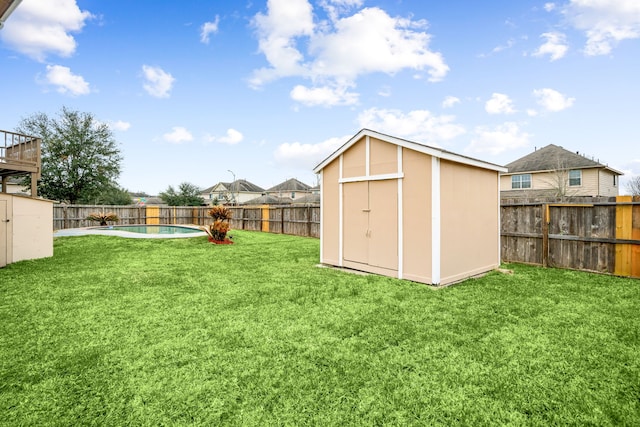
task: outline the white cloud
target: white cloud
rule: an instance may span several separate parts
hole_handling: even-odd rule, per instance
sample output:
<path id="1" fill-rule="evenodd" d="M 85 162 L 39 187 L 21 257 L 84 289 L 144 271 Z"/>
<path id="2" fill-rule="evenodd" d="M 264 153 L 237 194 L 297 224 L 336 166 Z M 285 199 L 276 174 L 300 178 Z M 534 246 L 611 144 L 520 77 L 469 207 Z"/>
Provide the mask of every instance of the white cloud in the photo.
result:
<path id="1" fill-rule="evenodd" d="M 360 7 L 364 4 L 364 0 L 320 0 L 319 5 L 324 8 L 327 14 L 332 21 L 336 21 L 340 16 L 348 12 L 354 8 Z"/>
<path id="2" fill-rule="evenodd" d="M 309 36 L 313 33 L 314 25 L 311 5 L 305 0 L 268 0 L 267 6 L 268 10 L 267 14 L 258 13 L 254 18 L 253 22 L 258 31 L 259 43 L 259 51 L 263 53 L 272 68 L 265 68 L 255 71 L 250 83 L 254 88 L 280 77 L 305 74 L 304 69 L 300 63 L 304 57 L 297 48 L 295 37 Z"/>
<path id="3" fill-rule="evenodd" d="M 411 111 L 406 114 L 398 110 L 372 108 L 362 112 L 358 117 L 359 128 L 367 128 L 388 134 L 434 145 L 438 145 L 444 141 L 450 140 L 466 132 L 463 126 L 455 123 L 455 116 L 447 115 L 435 116 L 426 110 L 415 110 Z"/>
<path id="4" fill-rule="evenodd" d="M 119 131 L 126 131 L 131 127 L 131 123 L 119 120 L 115 121 L 113 121 L 108 124 L 111 129 Z"/>
<path id="5" fill-rule="evenodd" d="M 545 11 L 550 12 L 556 9 L 556 4 L 551 2 L 547 2 L 549 3 L 545 3 L 544 6 Z"/>
<path id="6" fill-rule="evenodd" d="M 217 141 L 227 144 L 232 145 L 234 145 L 240 142 L 244 139 L 244 137 L 242 133 L 232 128 L 231 128 L 227 130 L 226 136 L 217 138 Z"/>
<path id="7" fill-rule="evenodd" d="M 351 136 L 331 138 L 319 143 L 314 144 L 302 143 L 297 142 L 280 144 L 274 152 L 274 157 L 277 163 L 281 165 L 306 170 L 310 170 L 344 144 Z"/>
<path id="8" fill-rule="evenodd" d="M 403 18 L 393 18 L 380 8 L 366 8 L 353 15 L 339 20 L 334 25 L 334 31 L 316 34 L 311 40 L 309 52 L 316 58 L 311 66 L 312 76 L 352 80 L 363 74 L 379 72 L 393 74 L 404 69 L 423 70 L 427 68 L 430 82 L 442 80 L 449 70 L 440 53 L 433 52 L 428 49 L 430 35 L 424 31 L 427 25 L 425 20 L 415 21 Z"/>
<path id="9" fill-rule="evenodd" d="M 57 92 L 74 96 L 89 94 L 91 90 L 89 85 L 82 76 L 73 74 L 70 69 L 67 67 L 56 65 L 47 65 L 46 82 L 57 87 Z"/>
<path id="10" fill-rule="evenodd" d="M 12 48 L 38 61 L 43 62 L 49 54 L 55 54 L 62 57 L 70 57 L 76 50 L 76 41 L 71 34 L 81 31 L 86 21 L 94 17 L 89 11 L 81 11 L 74 0 L 23 0 L 7 21 L 4 28 L 0 32 L 0 36 L 4 42 Z"/>
<path id="11" fill-rule="evenodd" d="M 566 38 L 563 33 L 555 32 L 547 32 L 549 33 L 544 33 L 539 37 L 546 39 L 545 43 L 540 46 L 533 54 L 533 56 L 540 56 L 549 55 L 551 61 L 554 61 L 565 56 L 565 55 L 568 50 L 568 46 L 566 42 Z"/>
<path id="12" fill-rule="evenodd" d="M 490 114 L 512 114 L 516 112 L 514 108 L 512 100 L 510 99 L 508 95 L 497 93 L 493 93 L 491 98 L 485 104 L 485 110 Z"/>
<path id="13" fill-rule="evenodd" d="M 505 151 L 511 150 L 529 145 L 529 140 L 531 135 L 521 131 L 516 122 L 505 122 L 504 124 L 491 128 L 483 126 L 477 127 L 474 131 L 476 137 L 472 139 L 471 143 L 464 151 L 468 153 L 488 153 L 492 155 L 497 155 Z"/>
<path id="14" fill-rule="evenodd" d="M 356 93 L 348 92 L 346 87 L 329 87 L 329 86 L 309 88 L 301 85 L 296 85 L 290 93 L 291 98 L 296 101 L 308 106 L 319 106 L 352 105 L 357 103 L 359 95 Z"/>
<path id="15" fill-rule="evenodd" d="M 173 127 L 172 132 L 164 134 L 163 137 L 164 140 L 171 143 L 179 144 L 191 141 L 193 140 L 193 136 L 186 128 L 182 127 Z"/>
<path id="16" fill-rule="evenodd" d="M 575 98 L 570 98 L 555 90 L 548 88 L 541 89 L 537 89 L 533 91 L 533 95 L 537 98 L 537 103 L 542 106 L 546 110 L 552 112 L 558 112 L 571 107 L 575 101 Z"/>
<path id="17" fill-rule="evenodd" d="M 563 12 L 569 21 L 575 28 L 584 32 L 587 38 L 584 53 L 589 56 L 609 54 L 615 45 L 622 40 L 640 38 L 640 2 L 636 0 L 571 0 L 569 4 L 563 8 Z"/>
<path id="18" fill-rule="evenodd" d="M 452 96 L 446 96 L 442 103 L 442 107 L 445 108 L 451 108 L 456 104 L 460 103 L 461 102 L 459 98 Z"/>
<path id="19" fill-rule="evenodd" d="M 200 41 L 203 43 L 208 44 L 210 39 L 210 34 L 216 34 L 218 31 L 219 20 L 219 16 L 217 14 L 213 22 L 206 22 L 202 25 L 201 30 L 201 36 Z"/>
<path id="20" fill-rule="evenodd" d="M 256 88 L 281 77 L 294 76 L 311 80 L 314 87 L 334 88 L 353 87 L 358 77 L 365 74 L 378 72 L 393 74 L 406 69 L 427 73 L 430 81 L 441 81 L 449 70 L 440 53 L 429 50 L 430 35 L 425 31 L 426 21 L 392 17 L 380 8 L 365 8 L 350 16 L 338 17 L 337 6 L 341 13 L 351 8 L 361 6 L 362 2 L 353 0 L 332 1 L 324 0 L 320 5 L 336 12 L 330 22 L 314 23 L 313 8 L 307 0 L 269 0 L 267 14 L 258 13 L 252 22 L 256 28 L 259 41 L 259 51 L 264 54 L 269 66 L 254 71 L 250 84 Z M 292 95 L 315 98 L 321 95 L 319 91 L 310 92 L 299 89 L 292 91 Z"/>
<path id="21" fill-rule="evenodd" d="M 143 86 L 149 95 L 159 98 L 165 98 L 170 96 L 170 92 L 175 81 L 175 78 L 170 74 L 166 72 L 159 67 L 154 67 L 146 65 L 142 67 L 145 80 Z"/>

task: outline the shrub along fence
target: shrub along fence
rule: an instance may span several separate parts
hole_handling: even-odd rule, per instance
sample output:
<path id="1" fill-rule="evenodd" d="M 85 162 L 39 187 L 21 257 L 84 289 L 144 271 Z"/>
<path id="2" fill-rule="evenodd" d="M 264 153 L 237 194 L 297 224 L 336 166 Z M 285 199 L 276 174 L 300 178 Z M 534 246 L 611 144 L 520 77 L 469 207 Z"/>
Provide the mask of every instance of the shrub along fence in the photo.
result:
<path id="1" fill-rule="evenodd" d="M 553 267 L 593 271 L 632 277 L 640 277 L 640 201 L 629 196 L 620 196 L 609 201 L 587 202 L 554 203 L 542 202 L 501 204 L 501 242 L 502 260 L 506 262 L 519 262 Z"/>
<path id="2" fill-rule="evenodd" d="M 207 215 L 208 207 L 139 206 L 74 205 L 54 204 L 53 230 L 85 227 L 98 225 L 95 221 L 87 220 L 88 214 L 96 212 L 114 212 L 119 218 L 118 225 L 148 224 L 205 225 L 212 222 L 212 218 Z M 320 237 L 320 209 L 318 205 L 284 206 L 262 205 L 264 206 L 233 206 L 229 207 L 233 214 L 231 225 L 232 229 L 238 229 L 269 232 L 311 237 Z"/>

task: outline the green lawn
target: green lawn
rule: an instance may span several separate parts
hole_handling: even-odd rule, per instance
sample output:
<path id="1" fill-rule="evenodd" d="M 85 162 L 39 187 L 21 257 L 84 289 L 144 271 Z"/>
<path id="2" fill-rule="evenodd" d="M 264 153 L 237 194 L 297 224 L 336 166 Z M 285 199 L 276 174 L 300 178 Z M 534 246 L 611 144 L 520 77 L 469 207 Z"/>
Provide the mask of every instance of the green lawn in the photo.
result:
<path id="1" fill-rule="evenodd" d="M 424 285 L 382 277 L 357 275 L 318 267 L 319 240 L 262 233 L 234 232 L 235 245 L 218 246 L 207 243 L 205 238 L 157 240 L 94 236 L 56 238 L 54 258 L 16 263 L 0 270 L 0 425 L 381 425 L 553 425 L 640 425 L 640 281 L 568 271 L 511 265 L 514 275 L 496 273 L 437 291 Z"/>

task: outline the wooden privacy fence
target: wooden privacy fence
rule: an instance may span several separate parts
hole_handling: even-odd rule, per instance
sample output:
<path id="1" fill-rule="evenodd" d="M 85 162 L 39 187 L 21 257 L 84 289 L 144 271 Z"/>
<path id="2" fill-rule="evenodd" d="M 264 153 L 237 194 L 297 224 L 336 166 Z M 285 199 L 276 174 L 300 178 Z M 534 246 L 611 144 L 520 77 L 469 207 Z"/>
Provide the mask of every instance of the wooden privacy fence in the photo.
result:
<path id="1" fill-rule="evenodd" d="M 213 219 L 206 214 L 210 207 L 137 206 L 107 206 L 85 205 L 54 205 L 54 213 L 53 226 L 54 230 L 61 229 L 86 227 L 99 225 L 94 221 L 85 219 L 90 213 L 99 212 L 113 212 L 120 218 L 115 224 L 122 225 L 145 224 L 186 224 L 205 225 L 211 223 Z M 318 205 L 302 206 L 265 206 L 229 207 L 233 214 L 231 229 L 251 230 L 311 237 L 320 237 L 320 209 Z"/>
<path id="2" fill-rule="evenodd" d="M 553 267 L 593 271 L 631 277 L 640 277 L 640 202 L 632 200 L 631 196 L 618 196 L 614 202 L 582 203 L 549 203 L 505 204 L 501 205 L 501 242 L 502 260 L 506 262 L 519 262 Z"/>

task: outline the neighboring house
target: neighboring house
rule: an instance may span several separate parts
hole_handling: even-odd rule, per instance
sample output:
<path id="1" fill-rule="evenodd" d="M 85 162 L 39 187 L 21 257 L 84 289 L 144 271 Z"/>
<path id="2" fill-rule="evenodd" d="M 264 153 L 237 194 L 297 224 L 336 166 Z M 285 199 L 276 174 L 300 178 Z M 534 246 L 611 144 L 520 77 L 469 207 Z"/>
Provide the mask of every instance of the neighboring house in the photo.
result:
<path id="1" fill-rule="evenodd" d="M 610 197 L 618 195 L 619 187 L 619 178 L 623 173 L 597 161 L 567 150 L 557 145 L 550 144 L 506 165 L 508 172 L 501 174 L 501 198 L 544 197 L 597 196 Z"/>
<path id="2" fill-rule="evenodd" d="M 312 193 L 310 186 L 294 178 L 292 178 L 285 181 L 266 190 L 266 194 L 276 196 L 280 198 L 287 198 L 294 201 L 298 198 L 306 196 Z"/>
<path id="3" fill-rule="evenodd" d="M 265 193 L 264 189 L 254 184 L 243 179 L 240 179 L 232 182 L 220 182 L 204 190 L 201 195 L 204 200 L 205 204 L 211 205 L 220 204 L 242 204 L 250 200 L 261 196 Z"/>

